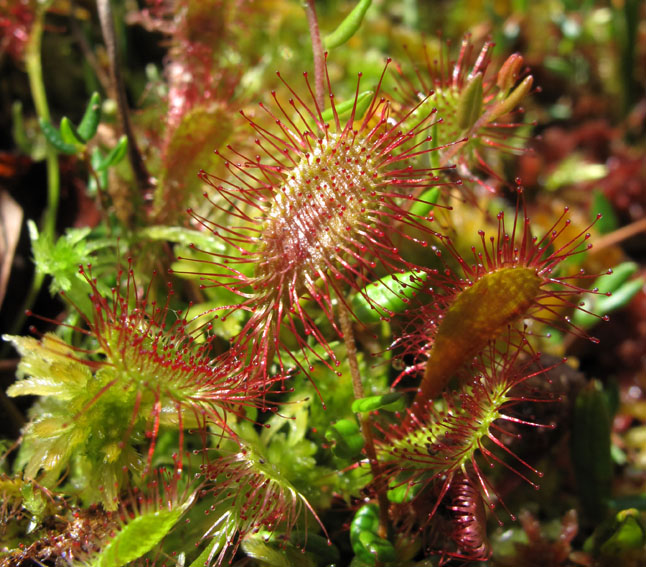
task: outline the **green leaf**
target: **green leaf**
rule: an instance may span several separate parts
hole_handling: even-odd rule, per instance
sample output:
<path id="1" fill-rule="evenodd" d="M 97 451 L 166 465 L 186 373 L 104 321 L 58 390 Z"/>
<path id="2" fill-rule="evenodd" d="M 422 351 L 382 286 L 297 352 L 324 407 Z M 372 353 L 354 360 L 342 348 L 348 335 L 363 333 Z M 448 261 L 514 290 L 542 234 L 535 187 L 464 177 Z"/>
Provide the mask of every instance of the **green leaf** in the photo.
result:
<path id="1" fill-rule="evenodd" d="M 573 154 L 561 161 L 557 168 L 549 175 L 545 182 L 545 188 L 549 191 L 555 191 L 563 187 L 580 183 L 599 180 L 607 175 L 608 169 L 606 165 L 598 163 L 588 163 L 581 155 Z M 595 216 L 597 211 L 594 210 Z"/>
<path id="2" fill-rule="evenodd" d="M 96 170 L 100 172 L 106 170 L 110 167 L 119 163 L 123 159 L 127 152 L 128 140 L 126 136 L 122 135 L 113 149 L 112 149 L 98 166 Z"/>
<path id="3" fill-rule="evenodd" d="M 408 308 L 410 301 L 422 288 L 427 276 L 426 272 L 410 271 L 402 274 L 392 274 L 368 285 L 359 293 L 354 296 L 352 302 L 352 310 L 356 317 L 363 323 L 374 323 L 384 319 L 389 319 L 393 314 L 401 312 Z"/>
<path id="4" fill-rule="evenodd" d="M 276 539 L 272 533 L 261 531 L 260 532 L 247 535 L 242 541 L 241 546 L 247 556 L 255 560 L 256 564 L 260 567 L 315 567 L 315 564 L 310 555 L 302 553 L 302 551 L 296 549 L 289 544 Z"/>
<path id="5" fill-rule="evenodd" d="M 596 220 L 596 215 L 601 214 L 602 215 L 600 219 L 596 221 L 595 228 L 602 234 L 606 234 L 612 232 L 618 228 L 619 224 L 614 208 L 601 190 L 595 190 L 593 194 L 593 199 L 591 207 L 591 212 L 593 216 L 593 221 Z"/>
<path id="6" fill-rule="evenodd" d="M 360 534 L 365 531 L 377 533 L 379 526 L 378 506 L 372 502 L 361 507 L 356 513 L 351 523 L 350 530 L 351 543 L 359 541 Z"/>
<path id="7" fill-rule="evenodd" d="M 393 545 L 388 541 L 378 536 L 379 520 L 379 512 L 378 508 L 375 504 L 371 503 L 360 508 L 357 512 L 351 523 L 350 530 L 350 537 L 352 548 L 357 558 L 370 565 L 374 565 L 376 561 L 385 562 L 390 562 L 395 560 L 396 556 Z"/>
<path id="8" fill-rule="evenodd" d="M 101 552 L 94 562 L 94 567 L 120 567 L 139 558 L 156 546 L 173 527 L 182 515 L 184 507 L 171 510 L 161 510 L 154 513 L 138 516 L 124 526 Z"/>
<path id="9" fill-rule="evenodd" d="M 399 409 L 403 409 L 403 401 L 402 394 L 395 392 L 387 394 L 362 398 L 355 400 L 352 405 L 352 410 L 354 413 L 374 411 L 380 409 L 387 408 L 395 411 Z"/>
<path id="10" fill-rule="evenodd" d="M 31 151 L 31 143 L 30 143 L 26 132 L 23 118 L 22 105 L 21 101 L 17 100 L 12 105 L 11 113 L 12 115 L 12 134 L 15 144 L 22 153 L 29 155 Z"/>
<path id="11" fill-rule="evenodd" d="M 575 310 L 572 319 L 573 324 L 588 330 L 598 323 L 600 318 L 605 317 L 612 312 L 626 306 L 645 284 L 644 278 L 638 278 L 634 280 L 628 280 L 638 269 L 638 265 L 633 262 L 624 262 L 611 270 L 608 274 L 598 277 L 593 284 L 593 289 L 599 288 L 612 295 L 600 294 L 587 296 L 581 305 L 582 309 Z"/>
<path id="12" fill-rule="evenodd" d="M 625 283 L 617 290 L 613 292 L 611 296 L 600 296 L 597 305 L 597 314 L 603 316 L 627 305 L 642 288 L 646 282 L 643 278 L 638 278 Z"/>
<path id="13" fill-rule="evenodd" d="M 313 555 L 319 565 L 328 565 L 336 563 L 340 560 L 340 555 L 339 550 L 335 545 L 331 545 L 329 540 L 317 534 L 311 533 L 304 531 L 296 531 L 291 534 L 290 541 L 293 545 L 300 549 L 304 549 Z"/>
<path id="14" fill-rule="evenodd" d="M 362 22 L 364 16 L 371 4 L 373 0 L 360 0 L 355 7 L 341 23 L 333 33 L 327 36 L 325 40 L 325 45 L 327 49 L 331 49 L 340 46 L 350 39 L 356 32 L 359 28 Z"/>
<path id="15" fill-rule="evenodd" d="M 335 443 L 333 451 L 336 455 L 342 458 L 352 459 L 360 454 L 365 444 L 365 440 L 356 421 L 349 419 L 341 419 L 329 427 L 325 434 L 327 440 Z"/>
<path id="16" fill-rule="evenodd" d="M 78 151 L 82 150 L 84 146 L 84 142 L 78 134 L 76 130 L 71 122 L 67 117 L 63 117 L 60 124 L 60 130 L 61 136 L 63 140 L 66 144 L 73 145 L 77 148 L 77 152 Z"/>
<path id="17" fill-rule="evenodd" d="M 640 519 L 638 510 L 633 509 L 619 511 L 615 518 L 615 524 L 613 532 L 604 542 L 600 547 L 601 554 L 605 556 L 619 556 L 623 553 L 632 550 L 638 550 L 643 549 L 646 539 L 646 533 Z"/>
<path id="18" fill-rule="evenodd" d="M 40 126 L 47 140 L 58 152 L 70 155 L 74 155 L 78 151 L 76 146 L 65 142 L 59 130 L 52 125 L 49 121 L 42 118 L 42 116 L 39 120 Z"/>
<path id="19" fill-rule="evenodd" d="M 483 99 L 483 78 L 482 73 L 476 73 L 468 82 L 460 97 L 457 110 L 457 118 L 458 126 L 464 130 L 469 130 L 476 122 L 482 113 Z"/>
<path id="20" fill-rule="evenodd" d="M 188 247 L 194 245 L 198 248 L 208 253 L 224 253 L 227 249 L 225 244 L 219 239 L 214 238 L 210 232 L 203 232 L 187 228 L 175 226 L 165 226 L 161 225 L 144 228 L 137 233 L 141 238 L 157 241 L 168 241 Z"/>
<path id="21" fill-rule="evenodd" d="M 610 492 L 612 479 L 611 434 L 611 419 L 606 399 L 601 384 L 597 381 L 592 381 L 580 392 L 576 398 L 572 423 L 571 444 L 572 458 L 577 484 L 577 488 L 582 507 L 588 518 L 596 520 L 604 516 Z"/>
<path id="22" fill-rule="evenodd" d="M 417 217 L 426 218 L 433 209 L 438 200 L 440 192 L 440 187 L 433 187 L 425 192 L 420 198 L 413 203 L 409 210 L 410 214 Z"/>
<path id="23" fill-rule="evenodd" d="M 96 133 L 101 115 L 101 96 L 95 91 L 91 96 L 85 112 L 77 129 L 79 136 L 86 142 L 92 139 Z"/>
<path id="24" fill-rule="evenodd" d="M 365 91 L 359 94 L 356 100 L 356 107 L 355 106 L 355 98 L 341 102 L 335 106 L 338 115 L 340 119 L 346 119 L 350 117 L 353 108 L 356 108 L 353 120 L 358 120 L 362 118 L 374 96 L 374 91 L 369 91 Z M 334 116 L 332 108 L 329 108 L 322 113 L 322 118 L 325 123 L 332 120 Z"/>
<path id="25" fill-rule="evenodd" d="M 41 491 L 36 492 L 32 483 L 30 482 L 26 482 L 22 484 L 21 491 L 21 495 L 23 500 L 22 505 L 35 519 L 39 523 L 43 518 L 47 507 L 47 503 Z"/>
<path id="26" fill-rule="evenodd" d="M 203 567 L 208 564 L 210 558 L 211 558 L 221 549 L 224 544 L 226 540 L 225 534 L 218 537 L 214 537 L 198 557 L 198 558 L 191 563 L 190 567 Z"/>
<path id="27" fill-rule="evenodd" d="M 387 497 L 390 502 L 399 503 L 409 502 L 420 492 L 423 487 L 423 483 L 417 482 L 410 485 L 408 481 L 402 481 L 398 482 L 394 480 L 389 483 L 390 487 L 387 492 Z"/>
<path id="28" fill-rule="evenodd" d="M 593 285 L 593 288 L 603 288 L 604 291 L 609 292 L 613 292 L 619 289 L 639 268 L 638 264 L 634 262 L 624 262 L 611 269 L 608 273 L 603 275 L 596 279 Z"/>
<path id="29" fill-rule="evenodd" d="M 28 221 L 28 227 L 32 243 L 32 248 L 37 271 L 53 277 L 50 287 L 51 293 L 65 292 L 71 301 L 88 316 L 92 313 L 92 305 L 88 297 L 88 286 L 83 276 L 78 273 L 79 265 L 87 263 L 90 259 L 92 254 L 101 249 L 111 246 L 113 242 L 106 239 L 94 240 L 90 238 L 91 228 L 70 228 L 54 242 L 51 238 L 44 234 L 39 234 L 37 227 L 33 221 Z M 98 284 L 100 291 L 109 293 L 109 287 L 99 280 Z M 113 264 L 113 258 L 109 256 L 108 262 Z M 95 257 L 95 267 L 97 262 Z"/>
<path id="30" fill-rule="evenodd" d="M 364 531 L 360 533 L 359 540 L 360 543 L 367 552 L 373 556 L 376 561 L 385 562 L 393 562 L 396 558 L 396 554 L 392 543 L 387 540 L 380 537 L 374 533 Z"/>
<path id="31" fill-rule="evenodd" d="M 91 150 L 90 161 L 91 167 L 95 170 L 96 176 L 90 174 L 87 186 L 87 193 L 93 197 L 97 195 L 99 191 L 101 191 L 107 187 L 108 181 L 108 174 L 107 170 L 98 171 L 99 166 L 103 163 L 104 157 L 100 149 L 96 146 Z"/>

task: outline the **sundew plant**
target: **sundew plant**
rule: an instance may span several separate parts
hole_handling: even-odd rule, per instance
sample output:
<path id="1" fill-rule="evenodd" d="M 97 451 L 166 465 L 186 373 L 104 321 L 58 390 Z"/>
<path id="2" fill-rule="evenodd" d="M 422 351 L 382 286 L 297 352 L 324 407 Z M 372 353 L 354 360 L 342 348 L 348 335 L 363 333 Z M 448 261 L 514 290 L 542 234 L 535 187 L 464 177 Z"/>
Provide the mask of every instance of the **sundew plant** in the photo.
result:
<path id="1" fill-rule="evenodd" d="M 633 0 L 620 3 L 516 2 L 512 11 L 494 2 L 181 0 L 97 1 L 8 0 L 0 3 L 0 62 L 3 78 L 0 181 L 3 419 L 0 464 L 0 566 L 200 566 L 361 567 L 469 565 L 546 566 L 646 565 L 646 401 L 645 217 L 644 106 L 638 70 L 646 65 L 644 6 Z"/>

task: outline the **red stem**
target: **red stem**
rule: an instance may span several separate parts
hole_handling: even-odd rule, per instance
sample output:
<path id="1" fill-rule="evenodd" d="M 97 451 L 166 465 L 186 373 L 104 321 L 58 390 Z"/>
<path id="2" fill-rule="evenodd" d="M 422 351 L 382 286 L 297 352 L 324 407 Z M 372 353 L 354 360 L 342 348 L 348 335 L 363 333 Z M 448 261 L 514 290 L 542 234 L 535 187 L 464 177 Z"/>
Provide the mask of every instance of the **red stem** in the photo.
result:
<path id="1" fill-rule="evenodd" d="M 324 70 L 325 58 L 319 29 L 314 0 L 307 0 L 305 7 L 309 28 L 312 45 L 315 77 L 315 85 L 316 101 L 322 113 L 325 107 L 324 90 Z"/>

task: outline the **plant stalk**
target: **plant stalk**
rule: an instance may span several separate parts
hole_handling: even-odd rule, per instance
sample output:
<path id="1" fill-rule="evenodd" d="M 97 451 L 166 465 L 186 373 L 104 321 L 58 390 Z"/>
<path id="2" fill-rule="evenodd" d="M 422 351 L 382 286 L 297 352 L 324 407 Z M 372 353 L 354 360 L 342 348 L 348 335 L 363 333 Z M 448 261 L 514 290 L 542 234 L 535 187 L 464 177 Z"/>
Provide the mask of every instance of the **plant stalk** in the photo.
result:
<path id="1" fill-rule="evenodd" d="M 102 31 L 108 55 L 113 93 L 110 94 L 116 99 L 119 117 L 123 132 L 128 137 L 128 156 L 137 188 L 141 192 L 151 186 L 150 176 L 138 147 L 132 126 L 123 78 L 121 74 L 118 58 L 116 36 L 114 25 L 114 18 L 109 0 L 97 0 L 97 8 Z"/>
<path id="2" fill-rule="evenodd" d="M 362 433 L 366 442 L 365 447 L 376 487 L 380 521 L 379 532 L 380 537 L 387 539 L 389 534 L 389 527 L 388 512 L 389 506 L 385 487 L 380 473 L 381 469 L 377 457 L 372 429 L 372 421 L 369 413 L 358 414 Z M 357 359 L 357 349 L 348 308 L 343 299 L 339 297 L 338 306 L 338 315 L 344 342 L 352 379 L 354 398 L 359 399 L 365 397 Z"/>
<path id="3" fill-rule="evenodd" d="M 45 13 L 49 2 L 37 10 L 25 52 L 25 64 L 33 100 L 38 117 L 44 120 L 51 121 L 43 79 L 41 54 L 43 29 Z M 46 148 L 46 159 L 48 190 L 48 200 L 42 223 L 42 232 L 48 237 L 53 238 L 55 232 L 56 220 L 60 197 L 60 174 L 57 151 L 54 147 L 48 144 Z M 40 279 L 42 284 L 42 275 Z"/>
<path id="4" fill-rule="evenodd" d="M 36 113 L 38 117 L 44 120 L 51 121 L 43 78 L 41 53 L 45 14 L 51 2 L 45 2 L 37 8 L 27 44 L 25 50 L 25 66 Z M 47 178 L 47 205 L 43 213 L 41 224 L 41 236 L 53 242 L 55 236 L 57 215 L 60 198 L 60 171 L 57 150 L 48 143 L 45 150 Z M 13 322 L 9 334 L 18 334 L 26 319 L 25 311 L 33 306 L 44 280 L 44 273 L 38 271 L 36 267 L 30 288 L 24 300 L 22 308 Z M 2 350 L 4 355 L 8 346 L 6 342 Z"/>
<path id="5" fill-rule="evenodd" d="M 305 9 L 308 21 L 310 35 L 312 44 L 315 78 L 315 89 L 316 101 L 320 111 L 323 112 L 325 108 L 324 85 L 324 75 L 325 57 L 322 44 L 315 7 L 315 0 L 307 0 L 305 4 Z"/>

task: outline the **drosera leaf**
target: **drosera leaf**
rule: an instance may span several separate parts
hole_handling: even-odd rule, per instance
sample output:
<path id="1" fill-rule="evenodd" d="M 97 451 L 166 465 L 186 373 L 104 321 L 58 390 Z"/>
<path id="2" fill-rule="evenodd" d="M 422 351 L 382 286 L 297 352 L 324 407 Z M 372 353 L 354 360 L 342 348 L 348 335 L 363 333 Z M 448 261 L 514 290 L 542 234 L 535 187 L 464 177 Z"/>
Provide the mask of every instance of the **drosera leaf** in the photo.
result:
<path id="1" fill-rule="evenodd" d="M 261 565 L 270 565 L 274 567 L 294 567 L 294 565 L 289 559 L 284 550 L 280 550 L 273 547 L 269 544 L 270 537 L 265 537 L 264 534 L 249 534 L 242 541 L 242 548 L 247 556 L 255 560 Z M 311 565 L 301 564 L 297 567 L 311 567 Z"/>
<path id="2" fill-rule="evenodd" d="M 397 411 L 403 409 L 403 401 L 402 394 L 397 392 L 393 392 L 382 395 L 366 397 L 355 400 L 352 405 L 352 410 L 354 413 L 369 412 L 381 409 L 387 409 L 391 411 Z"/>
<path id="3" fill-rule="evenodd" d="M 82 139 L 87 142 L 93 138 L 97 131 L 101 115 L 101 98 L 98 92 L 94 92 L 91 96 L 85 112 L 77 129 L 77 132 Z"/>
<path id="4" fill-rule="evenodd" d="M 470 129 L 476 122 L 482 113 L 483 101 L 483 78 L 482 73 L 478 73 L 470 79 L 460 97 L 457 110 L 457 122 L 459 127 L 464 130 Z"/>
<path id="5" fill-rule="evenodd" d="M 330 543 L 327 539 L 317 534 L 309 533 L 305 531 L 299 531 L 291 533 L 290 542 L 299 549 L 303 549 L 315 557 L 317 564 L 322 565 L 328 565 L 338 563 L 340 559 L 340 553 L 338 548 Z"/>
<path id="6" fill-rule="evenodd" d="M 336 30 L 326 37 L 325 42 L 325 48 L 330 49 L 340 46 L 350 39 L 356 32 L 359 28 L 366 13 L 373 0 L 360 0 L 358 3 L 348 15 L 341 23 Z"/>
<path id="7" fill-rule="evenodd" d="M 456 296 L 449 309 L 445 312 L 431 349 L 420 391 L 426 399 L 434 398 L 443 390 L 456 369 L 460 367 L 465 360 L 479 352 L 487 343 L 511 323 L 528 310 L 539 293 L 542 282 L 535 269 L 517 266 L 501 268 L 482 277 L 472 285 L 464 289 Z"/>
<path id="8" fill-rule="evenodd" d="M 498 72 L 496 83 L 498 87 L 501 91 L 500 94 L 504 99 L 516 83 L 522 70 L 524 63 L 523 57 L 517 53 L 512 53 L 505 61 Z"/>
<path id="9" fill-rule="evenodd" d="M 530 91 L 533 84 L 533 77 L 530 75 L 525 78 L 505 99 L 501 101 L 488 112 L 486 116 L 486 121 L 491 122 L 515 109 Z"/>
<path id="10" fill-rule="evenodd" d="M 410 271 L 400 274 L 391 274 L 369 284 L 353 297 L 352 304 L 353 312 L 359 321 L 366 323 L 375 323 L 396 313 L 400 313 L 407 309 L 411 300 L 421 289 L 427 277 L 426 272 Z"/>
<path id="11" fill-rule="evenodd" d="M 370 90 L 359 94 L 356 100 L 356 107 L 354 119 L 358 120 L 362 118 L 374 96 L 374 91 Z M 355 99 L 353 98 L 335 105 L 337 113 L 340 119 L 347 119 L 351 116 L 351 112 L 355 105 Z M 331 121 L 334 117 L 332 108 L 328 108 L 321 115 L 324 122 Z"/>
<path id="12" fill-rule="evenodd" d="M 204 567 L 209 564 L 210 559 L 216 555 L 222 548 L 226 540 L 227 532 L 219 532 L 218 535 L 212 537 L 212 539 L 199 556 L 191 563 L 190 567 Z"/>

